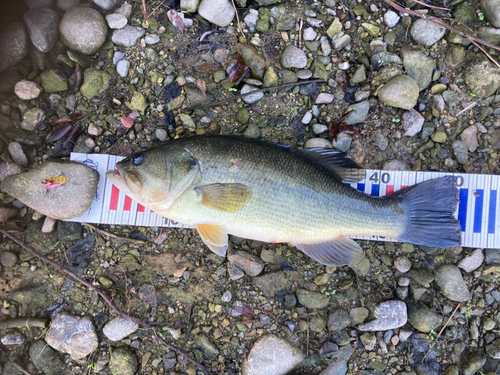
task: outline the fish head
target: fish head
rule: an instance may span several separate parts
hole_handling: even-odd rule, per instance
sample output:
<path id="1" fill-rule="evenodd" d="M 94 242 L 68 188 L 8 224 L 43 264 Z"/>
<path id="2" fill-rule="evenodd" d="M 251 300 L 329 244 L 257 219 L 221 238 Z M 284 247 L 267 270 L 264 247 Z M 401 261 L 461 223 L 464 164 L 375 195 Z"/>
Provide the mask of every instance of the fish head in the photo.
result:
<path id="1" fill-rule="evenodd" d="M 175 146 L 170 148 L 166 145 L 131 155 L 117 163 L 115 171 L 110 171 L 106 175 L 119 189 L 142 204 L 155 210 L 166 209 L 193 183 L 199 171 L 198 161 L 186 150 Z"/>

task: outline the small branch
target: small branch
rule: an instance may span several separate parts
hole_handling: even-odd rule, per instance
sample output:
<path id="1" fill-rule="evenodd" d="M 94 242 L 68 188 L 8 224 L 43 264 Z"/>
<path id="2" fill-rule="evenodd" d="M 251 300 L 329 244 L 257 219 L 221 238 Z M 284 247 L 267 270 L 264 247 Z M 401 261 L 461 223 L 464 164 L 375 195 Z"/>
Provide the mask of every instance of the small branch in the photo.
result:
<path id="1" fill-rule="evenodd" d="M 440 337 L 448 325 L 455 314 L 459 307 L 461 307 L 461 304 L 458 304 L 452 314 L 448 319 L 445 324 L 440 331 L 434 340 L 437 341 Z M 430 351 L 427 353 L 426 353 L 422 359 L 422 363 L 424 361 L 427 356 L 428 353 L 430 353 Z"/>
<path id="2" fill-rule="evenodd" d="M 80 276 L 61 265 L 53 260 L 48 258 L 34 249 L 30 246 L 7 231 L 0 229 L 0 232 L 27 251 L 44 262 L 49 264 L 58 270 L 72 277 L 76 281 L 99 294 L 112 310 L 121 318 L 127 319 L 140 325 L 151 332 L 159 342 L 168 348 L 181 355 L 194 364 L 206 375 L 211 375 L 207 368 L 191 357 L 184 351 L 169 343 L 162 338 L 158 336 L 156 332 L 149 323 L 141 319 L 129 315 L 121 311 L 115 303 L 113 302 L 111 297 L 102 289 L 95 286 Z"/>
<path id="3" fill-rule="evenodd" d="M 17 319 L 12 319 L 0 321 L 0 329 L 8 329 L 17 328 L 30 327 L 47 328 L 48 319 L 38 318 L 15 318 Z"/>
<path id="4" fill-rule="evenodd" d="M 30 372 L 29 372 L 22 367 L 17 363 L 15 362 L 11 362 L 13 365 L 15 367 L 21 372 L 25 375 L 34 375 Z"/>
<path id="5" fill-rule="evenodd" d="M 113 234 L 104 230 L 102 230 L 93 225 L 86 223 L 82 223 L 83 225 L 96 232 L 122 241 L 127 242 L 134 243 L 145 244 L 146 242 L 142 240 L 138 240 L 124 237 Z"/>
<path id="6" fill-rule="evenodd" d="M 192 111 L 190 110 L 205 108 L 217 106 L 233 101 L 239 98 L 246 97 L 246 96 L 260 92 L 265 92 L 286 87 L 308 84 L 313 83 L 324 83 L 324 80 L 320 79 L 304 81 L 284 84 L 267 88 L 259 89 L 243 94 L 237 95 L 220 101 L 198 106 L 195 106 L 184 108 L 179 109 L 179 111 Z"/>
<path id="7" fill-rule="evenodd" d="M 240 24 L 239 15 L 238 16 L 238 11 L 235 5 L 234 0 L 231 0 L 232 2 L 233 7 L 235 11 L 236 16 L 238 25 L 238 28 L 241 34 L 246 37 L 244 32 Z"/>
<path id="8" fill-rule="evenodd" d="M 462 110 L 458 112 L 455 116 L 456 117 L 457 117 L 471 109 L 477 105 L 477 102 L 474 102 L 472 103 Z"/>
<path id="9" fill-rule="evenodd" d="M 498 67 L 500 68 L 500 64 L 482 47 L 475 41 L 470 38 L 469 39 L 470 41 L 486 55 L 489 59 L 491 61 Z"/>
<path id="10" fill-rule="evenodd" d="M 148 17 L 146 9 L 146 5 L 145 0 L 142 0 L 142 9 L 144 18 L 145 26 L 148 27 Z"/>
<path id="11" fill-rule="evenodd" d="M 162 6 L 165 1 L 166 0 L 163 0 L 148 16 L 147 15 L 148 20 L 156 11 L 158 9 Z"/>
<path id="12" fill-rule="evenodd" d="M 425 3 L 417 0 L 412 0 L 415 2 L 421 5 L 431 8 L 443 10 L 450 11 L 450 9 L 442 7 L 440 7 L 428 4 Z"/>

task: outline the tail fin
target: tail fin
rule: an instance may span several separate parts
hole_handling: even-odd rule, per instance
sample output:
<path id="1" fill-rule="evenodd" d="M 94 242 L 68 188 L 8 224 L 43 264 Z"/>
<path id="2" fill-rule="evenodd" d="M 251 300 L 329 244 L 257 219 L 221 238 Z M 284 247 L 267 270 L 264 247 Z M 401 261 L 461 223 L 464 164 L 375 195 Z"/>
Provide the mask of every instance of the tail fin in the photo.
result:
<path id="1" fill-rule="evenodd" d="M 459 201 L 459 191 L 456 185 L 456 178 L 452 176 L 448 176 L 426 181 L 391 194 L 388 198 L 394 198 L 402 201 L 399 206 L 404 210 L 406 217 L 404 228 L 402 233 L 396 238 L 403 242 L 432 247 L 439 247 L 444 248 L 458 246 L 461 244 L 461 231 L 459 221 L 453 217 Z"/>

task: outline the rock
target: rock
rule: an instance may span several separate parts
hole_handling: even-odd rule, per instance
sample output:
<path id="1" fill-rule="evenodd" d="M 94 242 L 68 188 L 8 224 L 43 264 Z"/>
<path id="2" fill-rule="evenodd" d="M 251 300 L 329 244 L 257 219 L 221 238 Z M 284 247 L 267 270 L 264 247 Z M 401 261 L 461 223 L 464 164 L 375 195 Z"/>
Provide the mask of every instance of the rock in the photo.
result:
<path id="1" fill-rule="evenodd" d="M 328 366 L 327 368 L 322 371 L 319 375 L 343 375 L 347 374 L 348 367 L 347 365 L 347 361 L 332 361 Z"/>
<path id="2" fill-rule="evenodd" d="M 197 336 L 197 337 L 194 344 L 195 347 L 203 352 L 205 358 L 211 358 L 219 354 L 220 352 L 218 348 L 212 343 L 208 337 L 202 334 L 202 335 Z"/>
<path id="3" fill-rule="evenodd" d="M 252 284 L 258 288 L 262 292 L 265 297 L 270 298 L 276 298 L 276 292 L 289 289 L 291 287 L 290 282 L 284 272 L 280 270 L 262 275 L 259 276 L 252 279 Z"/>
<path id="4" fill-rule="evenodd" d="M 8 251 L 4 251 L 0 256 L 0 262 L 3 266 L 7 268 L 11 268 L 15 266 L 18 261 L 18 257 L 15 253 Z"/>
<path id="5" fill-rule="evenodd" d="M 400 16 L 395 12 L 391 10 L 388 10 L 384 15 L 384 21 L 386 25 L 390 28 L 394 27 L 399 21 L 400 20 Z"/>
<path id="6" fill-rule="evenodd" d="M 180 0 L 180 9 L 184 9 L 190 12 L 196 12 L 199 6 L 200 0 Z"/>
<path id="7" fill-rule="evenodd" d="M 347 108 L 346 112 L 350 112 L 344 120 L 345 124 L 352 125 L 357 124 L 366 120 L 370 107 L 369 101 L 364 101 L 351 105 Z"/>
<path id="8" fill-rule="evenodd" d="M 32 9 L 24 14 L 24 18 L 25 24 L 28 30 L 28 33 L 33 44 L 40 52 L 47 53 L 52 50 L 57 39 L 57 31 L 59 22 L 59 18 L 56 12 L 49 8 L 39 8 L 37 9 Z"/>
<path id="9" fill-rule="evenodd" d="M 83 358 L 97 349 L 98 343 L 97 336 L 93 325 L 91 319 L 87 317 L 79 318 L 74 317 L 65 313 L 60 313 L 52 320 L 51 325 L 46 334 L 45 339 L 48 345 L 59 351 L 69 354 L 73 360 L 78 360 Z"/>
<path id="10" fill-rule="evenodd" d="M 500 359 L 500 340 L 497 339 L 487 345 L 485 349 L 486 353 L 488 357 L 496 359 Z M 3 337 L 2 339 L 2 344 L 3 342 Z"/>
<path id="11" fill-rule="evenodd" d="M 366 81 L 367 77 L 366 72 L 366 68 L 363 64 L 359 65 L 352 77 L 350 81 L 351 85 L 355 85 L 362 82 Z"/>
<path id="12" fill-rule="evenodd" d="M 463 375 L 473 375 L 479 372 L 486 363 L 486 356 L 482 349 L 470 349 L 470 351 L 461 357 L 461 369 Z"/>
<path id="13" fill-rule="evenodd" d="M 351 136 L 343 132 L 337 135 L 337 139 L 332 141 L 332 147 L 343 152 L 346 152 L 350 149 L 351 145 Z"/>
<path id="14" fill-rule="evenodd" d="M 4 180 L 7 176 L 14 175 L 21 173 L 23 171 L 21 167 L 17 164 L 12 162 L 4 162 L 0 164 L 0 182 Z"/>
<path id="15" fill-rule="evenodd" d="M 467 163 L 468 155 L 468 148 L 466 144 L 464 142 L 460 141 L 454 141 L 452 145 L 453 151 L 456 158 L 458 162 L 459 163 L 463 165 Z"/>
<path id="16" fill-rule="evenodd" d="M 37 98 L 43 90 L 41 86 L 40 86 L 34 82 L 25 80 L 20 80 L 22 81 L 17 82 L 14 89 L 15 94 L 22 100 L 29 100 Z"/>
<path id="17" fill-rule="evenodd" d="M 102 90 L 106 90 L 109 86 L 109 81 L 112 79 L 109 73 L 103 70 L 94 68 L 90 68 L 85 70 L 84 75 L 84 80 L 82 85 L 80 89 L 81 94 L 87 98 L 91 98 L 98 94 Z"/>
<path id="18" fill-rule="evenodd" d="M 253 124 L 249 124 L 247 128 L 244 133 L 244 136 L 252 137 L 252 138 L 256 139 L 260 137 L 260 131 L 257 125 Z"/>
<path id="19" fill-rule="evenodd" d="M 416 105 L 420 91 L 417 82 L 411 77 L 404 75 L 400 75 L 395 77 L 385 84 L 378 92 L 379 99 L 385 104 L 389 106 L 410 110 Z"/>
<path id="20" fill-rule="evenodd" d="M 64 91 L 68 90 L 68 85 L 66 77 L 60 72 L 52 69 L 42 72 L 40 76 L 41 80 L 41 84 L 43 88 L 47 93 L 51 93 Z"/>
<path id="21" fill-rule="evenodd" d="M 374 349 L 375 345 L 377 340 L 375 334 L 366 332 L 368 333 L 361 334 L 360 339 L 365 349 L 365 350 L 370 351 Z"/>
<path id="22" fill-rule="evenodd" d="M 373 54 L 370 61 L 372 66 L 374 70 L 380 70 L 385 67 L 391 66 L 393 65 L 398 66 L 402 65 L 402 61 L 400 57 L 396 54 L 391 52 L 381 51 Z M 379 75 L 382 76 L 382 73 Z"/>
<path id="23" fill-rule="evenodd" d="M 22 129 L 29 131 L 33 131 L 38 125 L 44 121 L 46 117 L 45 112 L 41 109 L 37 108 L 33 108 L 27 111 L 26 111 L 23 117 L 23 120 L 20 125 Z"/>
<path id="24" fill-rule="evenodd" d="M 478 146 L 477 133 L 477 127 L 473 125 L 467 127 L 461 134 L 460 136 L 462 141 L 466 144 L 469 151 L 470 152 L 475 152 Z"/>
<path id="25" fill-rule="evenodd" d="M 137 323 L 133 322 L 128 319 L 122 318 L 115 318 L 106 324 L 103 329 L 103 332 L 109 340 L 114 341 L 118 341 L 123 339 L 129 335 L 135 332 L 139 327 Z"/>
<path id="26" fill-rule="evenodd" d="M 288 68 L 296 68 L 301 69 L 306 67 L 307 63 L 307 57 L 304 51 L 298 48 L 293 45 L 288 45 L 284 50 L 281 57 L 281 63 L 283 67 Z"/>
<path id="27" fill-rule="evenodd" d="M 24 2 L 27 5 L 29 9 L 33 9 L 45 7 L 50 7 L 54 4 L 52 4 L 53 0 L 24 0 Z"/>
<path id="28" fill-rule="evenodd" d="M 44 221 L 43 226 L 41 230 L 44 233 L 49 233 L 53 231 L 55 229 L 57 222 L 56 220 L 49 217 L 46 217 Z"/>
<path id="29" fill-rule="evenodd" d="M 435 280 L 440 288 L 442 293 L 448 298 L 453 301 L 460 302 L 464 302 L 468 300 L 470 296 L 467 286 L 458 267 L 451 265 L 441 265 L 436 271 Z"/>
<path id="30" fill-rule="evenodd" d="M 414 78 L 418 85 L 420 90 L 427 88 L 431 82 L 433 73 L 436 68 L 436 64 L 435 60 L 429 57 L 423 52 L 417 49 L 404 47 L 401 52 L 403 59 L 403 65 L 407 73 L 410 77 Z"/>
<path id="31" fill-rule="evenodd" d="M 82 0 L 57 0 L 57 6 L 60 10 L 65 11 L 75 6 L 76 6 L 80 5 L 81 1 Z"/>
<path id="32" fill-rule="evenodd" d="M 315 101 L 315 104 L 328 104 L 332 102 L 334 98 L 335 97 L 331 94 L 322 92 L 323 93 L 318 94 L 318 95 Z"/>
<path id="33" fill-rule="evenodd" d="M 59 357 L 56 351 L 49 347 L 44 340 L 35 340 L 31 346 L 29 352 L 29 356 L 31 361 L 37 369 L 47 375 L 62 375 L 66 373 L 66 367 L 62 361 Z"/>
<path id="34" fill-rule="evenodd" d="M 229 25 L 232 21 L 235 15 L 234 9 L 230 1 L 226 0 L 201 0 L 198 10 L 199 15 L 208 21 L 216 25 L 221 27 L 225 27 Z"/>
<path id="35" fill-rule="evenodd" d="M 27 33 L 23 24 L 19 22 L 15 22 L 5 27 L 4 31 L 0 35 L 0 51 L 3 51 L 0 55 L 0 72 L 5 71 L 9 66 L 14 66 L 22 60 L 28 52 L 29 38 Z"/>
<path id="36" fill-rule="evenodd" d="M 465 73 L 465 81 L 472 93 L 482 98 L 493 95 L 500 86 L 500 69 L 498 68 L 488 61 L 480 61 L 469 68 Z"/>
<path id="37" fill-rule="evenodd" d="M 327 130 L 328 132 L 328 127 L 326 125 L 320 124 L 314 124 L 313 126 L 313 130 L 314 134 L 319 135 L 325 133 Z"/>
<path id="38" fill-rule="evenodd" d="M 147 105 L 147 103 L 145 97 L 140 93 L 136 91 L 133 96 L 128 106 L 132 111 L 137 110 L 140 112 L 144 111 Z"/>
<path id="39" fill-rule="evenodd" d="M 406 304 L 402 301 L 393 300 L 380 303 L 380 304 L 375 307 L 374 315 L 376 319 L 370 322 L 358 326 L 357 328 L 362 331 L 385 331 L 401 327 L 406 324 L 408 319 L 407 314 L 407 309 Z"/>
<path id="40" fill-rule="evenodd" d="M 245 274 L 243 270 L 242 270 L 238 267 L 230 263 L 227 266 L 228 272 L 230 279 L 234 281 L 239 279 L 245 276 Z"/>
<path id="41" fill-rule="evenodd" d="M 122 347 L 111 351 L 110 359 L 109 364 L 109 369 L 112 375 L 133 375 L 136 373 L 138 365 L 136 357 L 127 349 Z"/>
<path id="42" fill-rule="evenodd" d="M 422 129 L 425 119 L 421 114 L 414 109 L 412 109 L 404 113 L 402 117 L 403 122 L 403 126 L 405 130 L 405 135 L 412 137 L 418 134 Z"/>
<path id="43" fill-rule="evenodd" d="M 120 7 L 115 10 L 114 13 L 122 14 L 123 15 L 129 20 L 132 13 L 132 4 L 127 3 L 123 3 Z"/>
<path id="44" fill-rule="evenodd" d="M 245 375 L 283 375 L 287 373 L 300 363 L 304 358 L 304 354 L 297 348 L 292 345 L 286 340 L 270 334 L 267 334 L 258 339 L 255 343 L 247 357 L 247 361 L 243 361 L 242 374 Z"/>
<path id="45" fill-rule="evenodd" d="M 409 271 L 411 267 L 412 264 L 410 260 L 406 257 L 397 257 L 394 262 L 394 265 L 397 270 L 402 273 L 405 273 Z"/>
<path id="46" fill-rule="evenodd" d="M 327 30 L 327 35 L 332 39 L 338 34 L 342 32 L 343 26 L 338 17 L 335 17 L 334 20 Z"/>
<path id="47" fill-rule="evenodd" d="M 406 171 L 411 169 L 402 161 L 398 160 L 390 160 L 385 162 L 384 163 L 382 169 L 390 171 Z"/>
<path id="48" fill-rule="evenodd" d="M 492 27 L 481 27 L 478 32 L 478 37 L 484 40 L 493 44 L 499 45 L 500 43 L 500 29 Z"/>
<path id="49" fill-rule="evenodd" d="M 7 346 L 14 345 L 20 345 L 24 344 L 25 340 L 21 333 L 16 331 L 15 332 L 11 332 L 4 335 L 0 340 L 2 344 Z"/>
<path id="50" fill-rule="evenodd" d="M 411 36 L 417 43 L 422 45 L 426 47 L 430 47 L 442 38 L 445 34 L 446 30 L 444 27 L 440 26 L 433 22 L 422 18 L 417 19 L 411 27 L 410 32 Z"/>
<path id="51" fill-rule="evenodd" d="M 128 21 L 126 17 L 124 15 L 116 13 L 111 13 L 113 14 L 107 14 L 105 18 L 108 25 L 111 29 L 118 29 L 122 28 L 126 26 Z"/>
<path id="52" fill-rule="evenodd" d="M 305 307 L 311 309 L 317 309 L 315 310 L 326 308 L 328 305 L 330 300 L 328 296 L 322 294 L 317 292 L 313 292 L 305 289 L 297 289 L 296 293 L 298 298 L 299 303 Z"/>
<path id="53" fill-rule="evenodd" d="M 127 60 L 121 60 L 116 64 L 116 68 L 119 75 L 124 78 L 127 77 L 129 70 L 130 66 L 130 62 Z"/>
<path id="54" fill-rule="evenodd" d="M 112 35 L 112 42 L 120 46 L 126 47 L 130 47 L 134 46 L 137 42 L 145 33 L 145 29 L 135 26 L 127 25 L 120 29 L 115 30 Z"/>
<path id="55" fill-rule="evenodd" d="M 408 309 L 408 320 L 411 325 L 416 329 L 421 332 L 429 333 L 432 330 L 436 331 L 442 322 L 442 316 L 439 314 L 431 310 L 424 305 L 420 303 L 413 303 L 407 305 Z"/>
<path id="56" fill-rule="evenodd" d="M 105 20 L 97 10 L 88 7 L 78 6 L 69 9 L 64 15 L 59 26 L 60 36 L 62 42 L 69 48 L 77 52 L 87 55 L 94 54 L 105 42 L 107 35 L 107 25 Z"/>
<path id="57" fill-rule="evenodd" d="M 498 28 L 500 28 L 500 1 L 498 0 L 482 0 L 480 4 L 486 18 L 490 21 L 492 25 Z"/>
<path id="58" fill-rule="evenodd" d="M 307 27 L 309 28 L 304 29 L 303 34 L 303 40 L 306 41 L 312 41 L 316 38 L 317 34 L 317 32 L 311 27 Z"/>
<path id="59" fill-rule="evenodd" d="M 235 265 L 244 271 L 251 276 L 258 276 L 262 271 L 264 267 L 264 262 L 260 258 L 253 254 L 243 251 L 237 251 L 235 252 L 231 252 L 227 255 L 228 261 Z"/>
<path id="60" fill-rule="evenodd" d="M 351 320 L 350 316 L 345 310 L 339 309 L 338 309 L 329 315 L 328 322 L 328 331 L 334 333 L 339 332 L 344 329 L 351 325 Z"/>
<path id="61" fill-rule="evenodd" d="M 159 43 L 160 39 L 159 35 L 153 34 L 146 34 L 145 37 L 145 42 L 147 45 L 151 45 Z"/>
<path id="62" fill-rule="evenodd" d="M 476 249 L 471 255 L 464 258 L 458 263 L 458 267 L 463 269 L 464 271 L 469 273 L 472 272 L 477 269 L 481 266 L 484 260 L 484 256 L 482 250 L 483 249 Z"/>
<path id="63" fill-rule="evenodd" d="M 17 214 L 18 213 L 16 208 L 0 207 L 0 222 L 4 223 L 15 217 Z"/>
<path id="64" fill-rule="evenodd" d="M 253 94 L 248 95 L 242 98 L 244 102 L 248 104 L 252 104 L 260 100 L 264 97 L 264 93 L 261 91 Z M 258 87 L 252 85 L 246 84 L 242 87 L 241 92 L 241 94 L 245 94 L 255 90 L 258 90 Z"/>
<path id="65" fill-rule="evenodd" d="M 24 152 L 20 143 L 16 142 L 10 142 L 8 146 L 8 150 L 10 154 L 13 161 L 17 164 L 18 164 L 22 166 L 27 166 L 28 162 L 27 158 Z"/>
<path id="66" fill-rule="evenodd" d="M 332 148 L 333 146 L 331 142 L 326 139 L 322 138 L 312 138 L 308 140 L 307 140 L 304 146 L 306 148 Z"/>
<path id="67" fill-rule="evenodd" d="M 332 46 L 335 51 L 339 51 L 346 47 L 346 46 L 350 44 L 351 40 L 351 38 L 349 35 L 345 34 L 341 32 L 337 34 L 332 38 Z"/>
<path id="68" fill-rule="evenodd" d="M 349 315 L 351 322 L 352 325 L 356 325 L 362 323 L 368 318 L 369 314 L 369 310 L 364 307 L 356 307 L 358 308 L 353 308 L 349 311 Z"/>
<path id="69" fill-rule="evenodd" d="M 116 6 L 117 0 L 92 0 L 94 3 L 102 9 L 106 11 L 110 11 L 111 10 Z"/>
<path id="70" fill-rule="evenodd" d="M 1 190 L 9 194 L 35 210 L 55 219 L 67 219 L 80 216 L 88 210 L 95 196 L 99 179 L 99 175 L 97 171 L 80 163 L 74 162 L 60 162 L 50 161 L 42 164 L 31 171 L 19 174 L 9 176 L 4 178 L 0 186 Z M 50 194 L 47 194 L 47 188 L 43 187 L 42 183 L 47 177 L 64 175 L 70 179 L 62 185 L 51 189 Z M 68 197 L 79 197 L 79 199 L 71 200 Z"/>

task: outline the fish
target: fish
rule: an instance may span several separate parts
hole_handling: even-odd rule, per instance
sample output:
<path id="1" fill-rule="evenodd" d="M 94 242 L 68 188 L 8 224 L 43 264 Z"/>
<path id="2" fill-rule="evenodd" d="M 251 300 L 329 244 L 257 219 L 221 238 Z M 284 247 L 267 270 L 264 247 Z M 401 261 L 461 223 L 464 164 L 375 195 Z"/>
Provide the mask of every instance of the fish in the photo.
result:
<path id="1" fill-rule="evenodd" d="M 229 246 L 228 235 L 271 243 L 290 243 L 317 262 L 329 266 L 352 264 L 362 255 L 362 247 L 346 236 L 363 235 L 388 237 L 418 245 L 446 248 L 461 245 L 460 222 L 453 216 L 459 200 L 459 193 L 454 176 L 447 176 L 423 182 L 406 188 L 384 197 L 372 197 L 353 188 L 344 182 L 360 181 L 366 173 L 344 153 L 325 148 L 299 149 L 246 137 L 205 135 L 181 138 L 130 156 L 117 163 L 115 170 L 107 172 L 106 176 L 118 188 L 142 205 L 167 218 L 195 228 L 207 247 L 220 256 L 225 256 Z"/>

